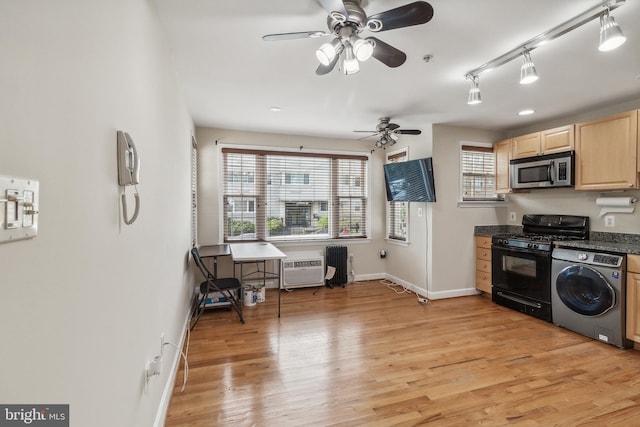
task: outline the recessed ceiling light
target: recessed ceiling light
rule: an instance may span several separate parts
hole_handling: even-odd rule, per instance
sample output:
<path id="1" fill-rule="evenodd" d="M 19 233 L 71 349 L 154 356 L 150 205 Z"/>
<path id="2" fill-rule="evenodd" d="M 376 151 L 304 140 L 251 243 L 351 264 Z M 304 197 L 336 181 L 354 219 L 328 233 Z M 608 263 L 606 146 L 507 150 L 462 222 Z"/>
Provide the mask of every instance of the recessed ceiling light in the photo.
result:
<path id="1" fill-rule="evenodd" d="M 530 115 L 535 113 L 535 110 L 531 109 L 525 109 L 517 113 L 519 114 L 517 115 L 524 116 Z"/>
<path id="2" fill-rule="evenodd" d="M 271 107 L 268 109 L 272 112 L 279 112 L 283 110 L 279 107 L 273 106 L 275 107 Z"/>

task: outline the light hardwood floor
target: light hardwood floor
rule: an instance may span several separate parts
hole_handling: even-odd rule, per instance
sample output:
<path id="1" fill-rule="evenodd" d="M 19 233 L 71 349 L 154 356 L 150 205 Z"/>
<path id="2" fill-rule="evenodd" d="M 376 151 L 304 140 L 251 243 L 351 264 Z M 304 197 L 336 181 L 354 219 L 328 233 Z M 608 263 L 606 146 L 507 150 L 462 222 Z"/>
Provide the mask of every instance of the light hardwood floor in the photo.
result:
<path id="1" fill-rule="evenodd" d="M 277 291 L 267 291 L 267 301 L 254 307 L 245 307 L 246 324 L 240 324 L 235 313 L 222 309 L 207 311 L 193 332 L 189 352 L 189 374 L 186 389 L 181 393 L 182 368 L 178 374 L 166 422 L 166 426 L 457 426 L 640 426 L 640 351 L 615 348 L 492 303 L 487 296 L 473 296 L 418 303 L 415 294 L 397 294 L 378 282 L 360 282 L 337 288 L 303 289 L 282 294 L 282 318 L 277 317 Z"/>

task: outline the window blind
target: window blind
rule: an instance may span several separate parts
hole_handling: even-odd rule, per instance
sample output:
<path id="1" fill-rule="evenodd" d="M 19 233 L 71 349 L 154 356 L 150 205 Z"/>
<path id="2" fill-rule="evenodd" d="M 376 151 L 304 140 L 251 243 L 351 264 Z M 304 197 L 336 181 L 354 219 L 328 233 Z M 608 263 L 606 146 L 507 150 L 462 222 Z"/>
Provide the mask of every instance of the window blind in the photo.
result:
<path id="1" fill-rule="evenodd" d="M 196 140 L 192 136 L 191 145 L 191 239 L 192 247 L 196 247 L 198 242 L 197 235 L 197 165 L 197 144 Z"/>
<path id="2" fill-rule="evenodd" d="M 367 228 L 367 156 L 327 155 L 312 153 L 293 153 L 270 150 L 255 150 L 231 148 L 223 148 L 223 201 L 222 216 L 224 223 L 224 241 L 303 240 L 366 237 Z"/>
<path id="3" fill-rule="evenodd" d="M 479 146 L 463 145 L 461 149 L 462 197 L 462 201 L 494 201 L 499 199 L 495 192 L 495 157 L 492 148 Z"/>

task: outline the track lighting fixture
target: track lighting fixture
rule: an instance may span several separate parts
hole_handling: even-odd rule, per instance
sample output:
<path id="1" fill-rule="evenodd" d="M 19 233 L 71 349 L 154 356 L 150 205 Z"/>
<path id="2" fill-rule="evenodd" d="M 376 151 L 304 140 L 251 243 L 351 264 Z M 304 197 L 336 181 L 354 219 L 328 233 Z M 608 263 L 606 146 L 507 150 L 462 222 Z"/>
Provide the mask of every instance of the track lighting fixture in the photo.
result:
<path id="1" fill-rule="evenodd" d="M 600 16 L 600 22 L 601 26 L 600 31 L 600 38 L 599 51 L 607 51 L 615 49 L 624 43 L 626 39 L 617 23 L 615 22 L 614 18 L 609 15 L 609 8 L 607 8 L 605 14 Z"/>
<path id="2" fill-rule="evenodd" d="M 479 87 L 479 77 L 472 75 L 467 77 L 471 81 L 472 85 L 471 89 L 469 91 L 468 100 L 467 104 L 472 105 L 478 104 L 482 102 Z"/>
<path id="3" fill-rule="evenodd" d="M 521 67 L 520 80 L 520 84 L 529 84 L 534 82 L 538 79 L 538 75 L 535 66 L 532 61 L 529 52 L 525 49 L 522 54 L 523 59 L 523 63 Z"/>
<path id="4" fill-rule="evenodd" d="M 608 13 L 613 10 L 623 5 L 626 0 L 604 0 L 599 4 L 551 29 L 540 34 L 498 57 L 466 73 L 465 78 L 472 81 L 472 87 L 469 92 L 468 104 L 476 104 L 481 102 L 478 86 L 478 78 L 481 74 L 494 69 L 507 63 L 520 56 L 524 59 L 521 68 L 520 84 L 527 84 L 537 80 L 538 76 L 529 52 L 544 44 L 574 30 L 599 17 L 601 25 L 599 51 L 607 51 L 616 48 L 624 43 L 626 39 L 617 23 Z"/>

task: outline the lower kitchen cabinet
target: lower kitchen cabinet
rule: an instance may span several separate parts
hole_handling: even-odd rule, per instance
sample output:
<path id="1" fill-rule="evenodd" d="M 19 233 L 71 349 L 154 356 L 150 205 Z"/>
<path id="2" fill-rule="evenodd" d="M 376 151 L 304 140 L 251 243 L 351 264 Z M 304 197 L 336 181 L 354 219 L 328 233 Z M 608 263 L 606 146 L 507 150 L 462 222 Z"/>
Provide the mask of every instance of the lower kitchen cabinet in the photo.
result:
<path id="1" fill-rule="evenodd" d="M 626 337 L 631 340 L 637 343 L 640 343 L 640 255 L 627 255 L 627 283 L 626 306 L 627 310 L 626 317 Z"/>
<path id="2" fill-rule="evenodd" d="M 476 289 L 484 292 L 491 293 L 492 289 L 491 270 L 491 237 L 485 236 L 475 236 L 476 271 L 475 277 Z"/>

